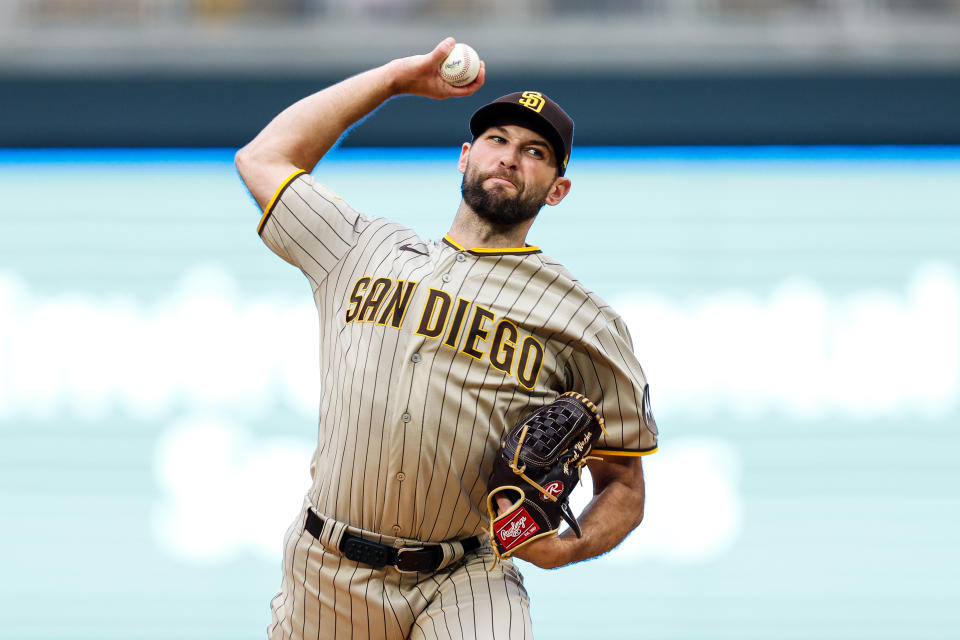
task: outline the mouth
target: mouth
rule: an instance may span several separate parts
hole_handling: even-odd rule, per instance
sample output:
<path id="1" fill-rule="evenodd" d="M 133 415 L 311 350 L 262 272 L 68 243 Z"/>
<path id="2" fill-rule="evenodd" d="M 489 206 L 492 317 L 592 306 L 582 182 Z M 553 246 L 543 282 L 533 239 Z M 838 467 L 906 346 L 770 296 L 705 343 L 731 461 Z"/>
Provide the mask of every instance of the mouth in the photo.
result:
<path id="1" fill-rule="evenodd" d="M 486 180 L 492 182 L 492 185 L 497 185 L 510 186 L 519 191 L 519 187 L 513 182 L 509 179 L 505 177 L 497 175 L 492 175 L 494 176 L 489 176 Z"/>

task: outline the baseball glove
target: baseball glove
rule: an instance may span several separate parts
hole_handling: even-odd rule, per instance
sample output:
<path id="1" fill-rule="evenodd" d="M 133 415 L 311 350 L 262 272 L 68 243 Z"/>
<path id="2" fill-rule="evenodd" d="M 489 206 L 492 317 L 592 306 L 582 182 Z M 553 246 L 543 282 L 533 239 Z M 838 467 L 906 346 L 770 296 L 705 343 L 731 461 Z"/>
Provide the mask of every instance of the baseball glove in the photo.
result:
<path id="1" fill-rule="evenodd" d="M 594 403 L 576 392 L 566 392 L 552 403 L 539 409 L 513 427 L 503 438 L 488 484 L 487 508 L 491 522 L 490 534 L 493 548 L 498 558 L 508 557 L 527 543 L 547 535 L 555 535 L 563 518 L 578 537 L 583 536 L 578 521 L 570 510 L 568 498 L 579 481 L 582 467 L 587 461 L 594 444 L 604 430 L 603 421 Z M 509 509 L 499 516 L 496 501 L 497 494 L 505 495 L 514 502 Z"/>

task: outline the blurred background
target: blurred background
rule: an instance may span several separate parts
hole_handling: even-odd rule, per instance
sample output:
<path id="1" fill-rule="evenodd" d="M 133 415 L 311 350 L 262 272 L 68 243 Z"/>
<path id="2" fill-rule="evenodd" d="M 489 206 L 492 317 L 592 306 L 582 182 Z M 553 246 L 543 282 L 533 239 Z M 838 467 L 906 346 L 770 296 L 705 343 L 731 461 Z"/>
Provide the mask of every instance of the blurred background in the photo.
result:
<path id="1" fill-rule="evenodd" d="M 6 0 L 0 3 L 0 544 L 0 639 L 263 638 L 280 578 L 280 542 L 307 485 L 318 398 L 316 314 L 305 279 L 261 245 L 255 230 L 260 214 L 233 170 L 232 154 L 288 104 L 341 78 L 397 56 L 426 51 L 447 34 L 473 45 L 487 62 L 488 84 L 473 97 L 453 102 L 397 97 L 353 130 L 314 173 L 362 212 L 395 218 L 431 238 L 442 237 L 459 200 L 455 163 L 472 109 L 506 92 L 536 88 L 558 100 L 577 121 L 569 198 L 542 213 L 529 238 L 623 313 L 648 376 L 661 436 L 660 451 L 645 459 L 648 499 L 644 524 L 615 551 L 594 561 L 548 573 L 523 564 L 537 638 L 926 639 L 960 637 L 960 499 L 960 62 L 960 2 L 953 0 L 284 0 Z"/>

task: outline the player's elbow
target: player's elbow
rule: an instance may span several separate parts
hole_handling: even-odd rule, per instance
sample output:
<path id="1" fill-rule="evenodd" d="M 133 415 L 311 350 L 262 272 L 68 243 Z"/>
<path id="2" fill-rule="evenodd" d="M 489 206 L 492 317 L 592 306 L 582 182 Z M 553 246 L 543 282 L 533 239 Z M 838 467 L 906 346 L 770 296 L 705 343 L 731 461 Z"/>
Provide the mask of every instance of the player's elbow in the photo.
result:
<path id="1" fill-rule="evenodd" d="M 639 457 L 631 460 L 618 461 L 610 466 L 603 468 L 614 474 L 608 479 L 611 496 L 615 501 L 624 521 L 631 530 L 639 526 L 644 517 L 645 497 L 645 485 L 641 460 Z M 597 482 L 596 475 L 594 479 L 596 490 Z"/>
<path id="2" fill-rule="evenodd" d="M 630 468 L 631 473 L 629 477 L 629 491 L 632 501 L 634 520 L 634 528 L 640 525 L 644 517 L 645 495 L 645 483 L 642 465 L 642 461 L 639 457 L 631 461 Z"/>
<path id="3" fill-rule="evenodd" d="M 234 158 L 234 163 L 240 177 L 246 182 L 255 164 L 255 155 L 249 144 L 236 151 Z"/>
<path id="4" fill-rule="evenodd" d="M 644 516 L 643 498 L 641 498 L 639 505 L 637 509 L 634 513 L 633 526 L 634 529 L 638 527 L 642 523 Z"/>
<path id="5" fill-rule="evenodd" d="M 265 208 L 273 195 L 286 178 L 290 177 L 297 167 L 285 158 L 259 144 L 254 140 L 236 152 L 234 158 L 235 165 L 240 178 L 261 208 Z"/>
<path id="6" fill-rule="evenodd" d="M 643 492 L 630 491 L 627 503 L 624 507 L 624 512 L 628 515 L 631 531 L 640 525 L 644 517 L 644 506 L 645 500 Z"/>
<path id="7" fill-rule="evenodd" d="M 627 497 L 625 507 L 625 511 L 629 514 L 631 521 L 631 531 L 639 526 L 644 518 L 645 492 L 642 482 L 638 487 L 635 483 L 627 488 Z"/>
<path id="8" fill-rule="evenodd" d="M 284 159 L 278 158 L 260 143 L 256 138 L 235 152 L 234 163 L 241 178 L 248 184 L 274 165 L 282 163 Z"/>

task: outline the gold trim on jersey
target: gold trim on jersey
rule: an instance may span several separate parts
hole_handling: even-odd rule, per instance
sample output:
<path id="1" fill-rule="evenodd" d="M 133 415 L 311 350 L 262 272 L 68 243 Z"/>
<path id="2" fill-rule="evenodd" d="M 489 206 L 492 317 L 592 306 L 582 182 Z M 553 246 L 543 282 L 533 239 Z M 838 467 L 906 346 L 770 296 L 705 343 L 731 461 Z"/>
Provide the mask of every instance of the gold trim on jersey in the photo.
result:
<path id="1" fill-rule="evenodd" d="M 476 255 L 508 255 L 517 254 L 522 255 L 542 252 L 539 247 L 529 245 L 521 248 L 466 248 L 455 241 L 447 234 L 443 239 L 447 244 L 460 251 L 464 251 Z"/>
<path id="2" fill-rule="evenodd" d="M 596 448 L 592 449 L 591 454 L 596 455 L 621 456 L 622 457 L 640 457 L 654 453 L 659 449 L 655 445 L 652 449 L 640 451 L 619 450 L 607 449 L 600 449 Z"/>
<path id="3" fill-rule="evenodd" d="M 257 229 L 258 234 L 261 234 L 268 217 L 272 211 L 282 194 L 286 189 L 299 175 L 308 173 L 302 169 L 298 169 L 284 180 L 275 193 L 265 208 Z"/>

